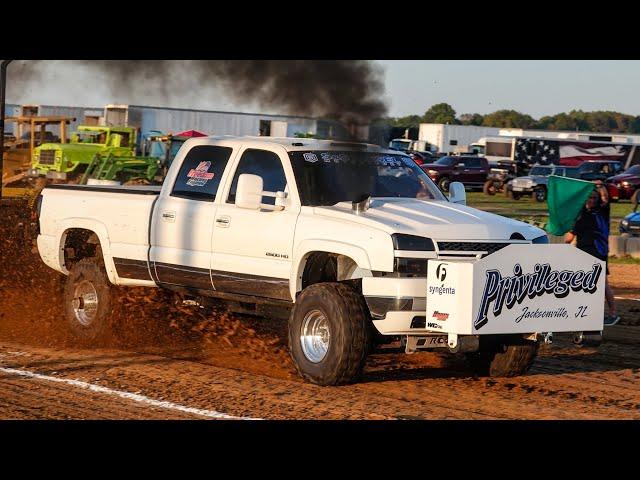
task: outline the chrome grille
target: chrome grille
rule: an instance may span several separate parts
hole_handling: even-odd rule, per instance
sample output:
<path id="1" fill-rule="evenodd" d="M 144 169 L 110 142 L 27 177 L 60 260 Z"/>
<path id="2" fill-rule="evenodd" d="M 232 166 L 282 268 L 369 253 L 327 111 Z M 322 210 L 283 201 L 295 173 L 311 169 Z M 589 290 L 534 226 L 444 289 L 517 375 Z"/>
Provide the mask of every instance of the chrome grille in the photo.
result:
<path id="1" fill-rule="evenodd" d="M 56 150 L 41 150 L 39 154 L 39 164 L 53 165 L 55 162 L 55 156 Z"/>
<path id="2" fill-rule="evenodd" d="M 489 255 L 511 244 L 511 242 L 437 242 L 439 254 L 450 255 L 461 255 L 472 256 L 482 252 L 482 257 Z"/>

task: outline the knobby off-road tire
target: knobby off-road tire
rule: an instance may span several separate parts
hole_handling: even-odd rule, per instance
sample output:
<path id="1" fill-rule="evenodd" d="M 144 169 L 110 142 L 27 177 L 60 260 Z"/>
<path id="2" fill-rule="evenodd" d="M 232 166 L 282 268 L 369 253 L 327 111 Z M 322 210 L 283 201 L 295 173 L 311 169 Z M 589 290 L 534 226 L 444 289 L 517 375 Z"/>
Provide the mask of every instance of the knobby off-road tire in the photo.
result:
<path id="1" fill-rule="evenodd" d="M 299 373 L 306 381 L 323 386 L 346 384 L 356 381 L 361 375 L 371 343 L 371 329 L 369 313 L 363 298 L 355 289 L 348 285 L 339 283 L 318 283 L 305 288 L 298 298 L 290 315 L 288 336 L 290 354 Z"/>
<path id="2" fill-rule="evenodd" d="M 86 258 L 81 260 L 72 267 L 66 281 L 64 292 L 64 310 L 67 324 L 73 336 L 82 343 L 90 344 L 102 338 L 108 329 L 111 310 L 112 296 L 112 288 L 100 258 Z"/>
<path id="3" fill-rule="evenodd" d="M 534 191 L 533 196 L 535 200 L 535 201 L 540 203 L 545 201 L 547 197 L 547 192 L 545 188 L 543 187 L 539 187 Z"/>
<path id="4" fill-rule="evenodd" d="M 497 190 L 495 186 L 493 181 L 486 181 L 483 187 L 483 192 L 488 195 L 492 196 L 496 194 Z"/>
<path id="5" fill-rule="evenodd" d="M 502 377 L 511 377 L 525 374 L 531 367 L 537 355 L 539 343 L 535 341 L 530 341 L 522 339 L 521 341 L 513 341 L 506 343 L 499 341 L 493 342 L 488 345 L 481 345 L 481 351 L 467 354 L 467 358 L 473 371 L 479 376 Z"/>

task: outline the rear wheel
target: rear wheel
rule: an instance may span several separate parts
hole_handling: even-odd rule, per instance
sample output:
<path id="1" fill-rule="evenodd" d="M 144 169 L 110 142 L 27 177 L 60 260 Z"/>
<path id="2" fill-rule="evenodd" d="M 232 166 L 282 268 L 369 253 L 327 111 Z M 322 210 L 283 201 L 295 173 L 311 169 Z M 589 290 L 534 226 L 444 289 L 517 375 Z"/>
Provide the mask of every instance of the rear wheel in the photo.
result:
<path id="1" fill-rule="evenodd" d="M 319 385 L 336 385 L 350 383 L 358 379 L 362 372 L 371 341 L 370 318 L 363 298 L 355 289 L 348 285 L 340 283 L 317 283 L 306 288 L 299 296 L 291 313 L 289 324 L 289 348 L 294 363 L 300 375 L 306 380 Z"/>
<path id="2" fill-rule="evenodd" d="M 503 377 L 509 377 L 521 375 L 527 372 L 532 365 L 537 355 L 539 345 L 537 341 L 533 341 L 522 339 L 486 339 L 482 338 L 480 351 L 467 354 L 467 358 L 474 372 L 480 376 Z"/>
<path id="3" fill-rule="evenodd" d="M 496 194 L 496 188 L 493 181 L 489 180 L 490 181 L 486 181 L 483 187 L 483 192 L 488 195 L 492 196 Z"/>
<path id="4" fill-rule="evenodd" d="M 442 177 L 438 182 L 438 185 L 441 190 L 446 193 L 449 191 L 450 181 L 450 179 L 446 177 Z"/>
<path id="5" fill-rule="evenodd" d="M 71 332 L 76 339 L 89 343 L 93 342 L 101 338 L 106 332 L 109 326 L 109 319 L 112 293 L 111 288 L 106 272 L 97 258 L 86 258 L 81 260 L 72 267 L 66 281 L 64 292 L 64 310 L 67 323 Z"/>

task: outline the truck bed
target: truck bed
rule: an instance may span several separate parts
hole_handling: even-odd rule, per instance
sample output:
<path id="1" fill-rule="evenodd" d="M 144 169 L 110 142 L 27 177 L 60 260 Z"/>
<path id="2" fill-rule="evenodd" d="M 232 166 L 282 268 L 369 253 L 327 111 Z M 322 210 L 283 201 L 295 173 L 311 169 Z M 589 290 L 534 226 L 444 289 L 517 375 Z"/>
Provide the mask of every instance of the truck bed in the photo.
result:
<path id="1" fill-rule="evenodd" d="M 161 185 L 155 186 L 120 186 L 86 185 L 58 184 L 46 186 L 47 189 L 71 190 L 88 191 L 115 193 L 138 194 L 145 195 L 158 195 L 161 189 Z"/>
<path id="2" fill-rule="evenodd" d="M 60 242 L 64 240 L 66 232 L 72 229 L 85 229 L 94 232 L 98 235 L 105 258 L 105 265 L 112 281 L 118 284 L 136 284 L 127 273 L 132 262 L 139 264 L 144 277 L 134 276 L 139 279 L 149 277 L 146 273 L 149 247 L 149 227 L 154 203 L 160 192 L 160 186 L 133 186 L 69 185 L 61 184 L 48 186 L 41 191 L 43 196 L 40 217 L 40 233 L 38 244 L 44 261 L 53 268 L 66 273 L 60 261 Z M 118 265 L 127 264 L 124 270 Z"/>

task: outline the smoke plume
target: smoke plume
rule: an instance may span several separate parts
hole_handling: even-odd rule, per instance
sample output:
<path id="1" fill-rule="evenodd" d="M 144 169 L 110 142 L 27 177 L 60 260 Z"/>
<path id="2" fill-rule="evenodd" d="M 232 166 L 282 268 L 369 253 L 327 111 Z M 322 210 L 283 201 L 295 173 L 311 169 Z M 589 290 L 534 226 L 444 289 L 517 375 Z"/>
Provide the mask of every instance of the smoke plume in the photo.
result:
<path id="1" fill-rule="evenodd" d="M 208 87 L 214 85 L 235 101 L 245 103 L 254 103 L 265 109 L 285 114 L 320 117 L 329 117 L 351 123 L 367 123 L 386 114 L 387 108 L 384 99 L 384 82 L 382 69 L 371 61 L 335 60 L 258 60 L 190 61 L 186 62 L 167 60 L 141 61 L 135 60 L 115 61 L 94 60 L 63 62 L 80 71 L 98 71 L 103 85 L 76 84 L 73 88 L 86 89 L 107 86 L 114 99 L 125 96 L 131 98 L 151 96 L 157 106 L 180 103 L 186 98 L 197 102 L 198 91 L 206 94 Z M 10 67 L 10 80 L 31 92 L 52 83 L 51 78 L 43 78 L 43 61 L 15 61 Z"/>

